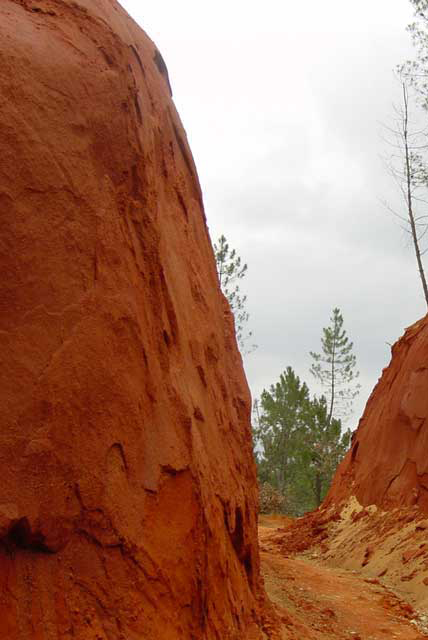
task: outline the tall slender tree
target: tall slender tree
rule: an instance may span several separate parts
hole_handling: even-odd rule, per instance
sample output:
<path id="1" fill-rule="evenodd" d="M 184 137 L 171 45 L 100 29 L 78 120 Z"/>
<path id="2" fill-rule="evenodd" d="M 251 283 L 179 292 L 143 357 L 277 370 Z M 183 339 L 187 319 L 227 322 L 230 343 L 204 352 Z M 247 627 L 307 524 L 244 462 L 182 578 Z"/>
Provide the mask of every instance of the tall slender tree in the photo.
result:
<path id="1" fill-rule="evenodd" d="M 420 236 L 417 228 L 418 220 L 415 216 L 414 207 L 414 195 L 413 190 L 422 182 L 426 184 L 425 166 L 423 168 L 421 155 L 415 149 L 413 152 L 410 146 L 411 142 L 409 136 L 409 99 L 408 90 L 405 82 L 402 83 L 403 95 L 402 126 L 401 133 L 403 145 L 405 166 L 404 165 L 405 185 L 405 198 L 407 211 L 419 273 L 426 303 L 428 307 L 428 288 L 424 268 L 422 263 L 420 245 Z M 426 224 L 423 224 L 423 235 L 426 231 Z M 421 168 L 423 173 L 421 175 Z"/>
<path id="2" fill-rule="evenodd" d="M 412 126 L 409 89 L 406 81 L 401 79 L 402 101 L 400 107 L 394 107 L 394 118 L 392 126 L 385 127 L 390 137 L 388 141 L 393 150 L 387 164 L 390 173 L 399 189 L 404 205 L 404 211 L 388 208 L 401 222 L 401 227 L 410 234 L 414 248 L 419 276 L 426 305 L 428 306 L 428 287 L 422 257 L 426 250 L 422 248 L 423 239 L 428 230 L 426 207 L 426 193 L 428 185 L 428 169 L 426 161 L 427 134 L 426 130 Z"/>
<path id="3" fill-rule="evenodd" d="M 349 339 L 343 326 L 343 317 L 338 307 L 334 308 L 332 313 L 330 326 L 323 328 L 323 334 L 321 338 L 322 353 L 309 352 L 313 360 L 310 370 L 311 374 L 318 380 L 322 387 L 327 400 L 328 411 L 327 416 L 327 424 L 330 424 L 333 418 L 344 419 L 348 417 L 352 411 L 353 401 L 359 392 L 360 386 L 356 381 L 359 376 L 359 372 L 355 370 L 356 366 L 356 358 L 352 351 L 353 343 Z"/>
<path id="4" fill-rule="evenodd" d="M 242 262 L 241 258 L 237 253 L 235 249 L 231 249 L 224 235 L 221 235 L 217 242 L 213 245 L 220 286 L 229 303 L 235 319 L 235 328 L 237 340 L 240 349 L 243 354 L 253 351 L 257 346 L 248 344 L 252 337 L 252 331 L 248 330 L 247 326 L 249 319 L 249 314 L 246 309 L 247 296 L 241 294 L 239 283 L 245 276 L 248 268 L 247 264 Z"/>
<path id="5" fill-rule="evenodd" d="M 408 27 L 415 49 L 415 58 L 407 61 L 398 67 L 398 72 L 402 81 L 403 99 L 396 125 L 393 132 L 397 141 L 402 168 L 393 170 L 402 191 L 406 206 L 405 227 L 411 234 L 425 301 L 428 307 L 428 288 L 421 255 L 426 252 L 421 247 L 421 241 L 428 229 L 426 210 L 428 181 L 427 140 L 427 132 L 426 127 L 419 127 L 416 131 L 410 127 L 409 87 L 415 90 L 417 100 L 413 101 L 419 104 L 425 112 L 425 123 L 428 109 L 428 0 L 409 0 L 414 10 L 415 19 Z"/>

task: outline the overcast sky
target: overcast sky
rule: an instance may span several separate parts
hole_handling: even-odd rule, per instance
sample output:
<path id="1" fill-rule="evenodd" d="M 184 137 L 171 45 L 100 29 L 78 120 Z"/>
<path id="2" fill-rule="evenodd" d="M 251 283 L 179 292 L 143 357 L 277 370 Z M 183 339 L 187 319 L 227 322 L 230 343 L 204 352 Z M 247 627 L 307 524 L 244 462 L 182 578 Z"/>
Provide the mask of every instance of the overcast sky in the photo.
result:
<path id="1" fill-rule="evenodd" d="M 381 201 L 397 206 L 396 190 L 381 157 L 391 153 L 382 139 L 381 123 L 390 122 L 393 102 L 399 102 L 399 86 L 392 73 L 396 65 L 413 54 L 406 26 L 413 18 L 409 0 L 310 0 L 300 3 L 288 0 L 196 2 L 121 0 L 122 4 L 157 44 L 168 66 L 174 97 L 194 154 L 202 186 L 211 237 L 214 241 L 223 233 L 249 266 L 243 286 L 248 296 L 251 328 L 259 348 L 245 359 L 246 372 L 254 397 L 276 380 L 289 364 L 316 391 L 309 374 L 309 350 L 319 351 L 322 327 L 328 325 L 332 307 L 341 308 L 361 373 L 362 390 L 350 426 L 355 426 L 373 387 L 390 358 L 390 346 L 407 327 L 426 313 L 410 241 Z"/>

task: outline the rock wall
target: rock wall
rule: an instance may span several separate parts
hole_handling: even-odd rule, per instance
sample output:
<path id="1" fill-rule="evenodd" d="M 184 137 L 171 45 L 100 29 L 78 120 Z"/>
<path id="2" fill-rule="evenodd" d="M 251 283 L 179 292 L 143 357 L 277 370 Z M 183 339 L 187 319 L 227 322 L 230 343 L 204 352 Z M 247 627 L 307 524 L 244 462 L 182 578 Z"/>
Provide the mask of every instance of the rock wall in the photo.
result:
<path id="1" fill-rule="evenodd" d="M 250 430 L 250 398 L 236 344 L 232 318 L 218 285 L 197 175 L 187 139 L 172 101 L 167 70 L 158 50 L 115 0 L 2 0 L 0 7 L 0 349 L 2 366 L 0 370 L 0 636 L 7 639 L 164 640 L 258 637 L 259 563 L 256 534 L 256 478 Z"/>
<path id="2" fill-rule="evenodd" d="M 407 330 L 404 335 L 393 347 L 391 363 L 384 371 L 368 402 L 352 442 L 352 447 L 339 468 L 324 506 L 328 506 L 348 499 L 353 494 L 363 506 L 374 504 L 385 509 L 416 505 L 424 512 L 428 512 L 428 315 Z"/>

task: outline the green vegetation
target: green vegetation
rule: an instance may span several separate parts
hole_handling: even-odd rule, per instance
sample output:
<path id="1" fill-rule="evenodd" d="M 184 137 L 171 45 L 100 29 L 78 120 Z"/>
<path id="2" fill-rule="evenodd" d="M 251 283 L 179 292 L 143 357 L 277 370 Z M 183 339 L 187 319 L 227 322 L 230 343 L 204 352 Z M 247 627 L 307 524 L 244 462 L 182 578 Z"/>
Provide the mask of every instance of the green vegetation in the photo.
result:
<path id="1" fill-rule="evenodd" d="M 340 416 L 349 416 L 353 400 L 358 392 L 358 386 L 353 383 L 359 374 L 354 372 L 356 359 L 352 352 L 353 344 L 349 340 L 343 327 L 343 318 L 338 308 L 333 310 L 331 326 L 323 329 L 322 354 L 310 353 L 314 361 L 311 371 L 324 388 L 326 395 L 311 397 L 307 384 L 289 367 L 281 374 L 278 382 L 262 392 L 260 400 L 255 402 L 254 408 L 255 418 L 254 435 L 259 481 L 264 488 L 264 494 L 268 495 L 267 484 L 285 498 L 281 509 L 292 515 L 299 515 L 320 505 L 330 486 L 335 470 L 349 447 L 351 434 L 350 430 L 343 432 Z"/>
<path id="2" fill-rule="evenodd" d="M 246 309 L 247 296 L 241 294 L 239 283 L 244 277 L 247 271 L 247 264 L 243 264 L 235 249 L 231 249 L 224 235 L 221 235 L 217 242 L 213 245 L 220 286 L 229 303 L 235 319 L 235 329 L 237 341 L 241 353 L 246 354 L 254 350 L 257 346 L 249 343 L 252 337 L 252 332 L 247 329 L 249 314 Z"/>
<path id="3" fill-rule="evenodd" d="M 352 353 L 353 345 L 349 340 L 343 327 L 343 317 L 338 308 L 334 308 L 331 318 L 331 325 L 323 329 L 323 334 L 321 339 L 322 353 L 310 352 L 313 362 L 310 370 L 312 375 L 319 381 L 327 398 L 328 408 L 327 422 L 330 423 L 333 417 L 344 419 L 350 415 L 353 401 L 359 392 L 360 385 L 355 383 L 360 373 L 355 371 L 357 357 Z"/>

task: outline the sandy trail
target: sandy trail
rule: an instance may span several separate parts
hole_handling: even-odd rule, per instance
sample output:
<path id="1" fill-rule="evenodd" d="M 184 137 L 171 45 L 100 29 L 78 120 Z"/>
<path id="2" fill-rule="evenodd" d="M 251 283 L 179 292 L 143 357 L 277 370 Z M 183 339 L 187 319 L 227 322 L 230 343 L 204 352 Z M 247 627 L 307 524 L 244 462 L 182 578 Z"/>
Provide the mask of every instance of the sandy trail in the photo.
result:
<path id="1" fill-rule="evenodd" d="M 412 608 L 375 581 L 369 581 L 356 573 L 323 566 L 314 559 L 295 556 L 284 557 L 272 541 L 276 531 L 270 522 L 268 526 L 259 526 L 262 567 L 267 593 L 279 612 L 283 625 L 283 640 L 324 640 L 328 639 L 379 640 L 393 639 L 400 640 L 414 640 L 428 637 L 417 628 L 416 624 L 411 622 Z"/>

